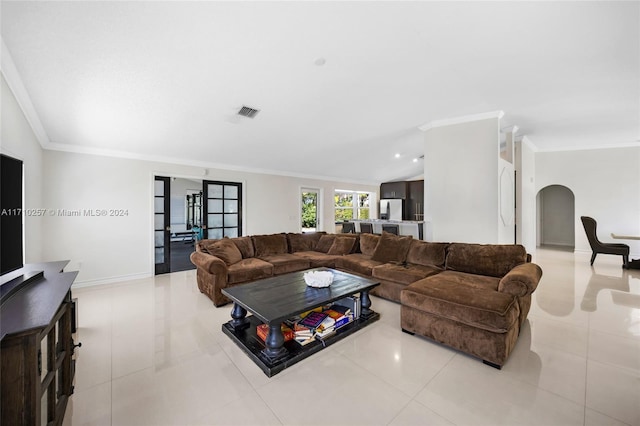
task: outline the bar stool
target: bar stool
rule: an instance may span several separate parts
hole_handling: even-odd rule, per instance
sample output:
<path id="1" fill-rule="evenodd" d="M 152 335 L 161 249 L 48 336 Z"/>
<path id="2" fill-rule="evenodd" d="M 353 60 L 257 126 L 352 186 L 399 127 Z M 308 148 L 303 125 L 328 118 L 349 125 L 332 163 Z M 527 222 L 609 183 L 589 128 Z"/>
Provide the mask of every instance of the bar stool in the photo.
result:
<path id="1" fill-rule="evenodd" d="M 355 233 L 355 224 L 352 222 L 344 222 L 342 225 L 342 233 Z"/>
<path id="2" fill-rule="evenodd" d="M 371 223 L 367 223 L 361 222 L 360 225 L 360 232 L 363 233 L 369 233 L 373 234 L 373 224 Z"/>
<path id="3" fill-rule="evenodd" d="M 397 235 L 399 235 L 399 225 L 395 224 L 382 224 L 382 231 L 384 232 L 388 232 Z"/>

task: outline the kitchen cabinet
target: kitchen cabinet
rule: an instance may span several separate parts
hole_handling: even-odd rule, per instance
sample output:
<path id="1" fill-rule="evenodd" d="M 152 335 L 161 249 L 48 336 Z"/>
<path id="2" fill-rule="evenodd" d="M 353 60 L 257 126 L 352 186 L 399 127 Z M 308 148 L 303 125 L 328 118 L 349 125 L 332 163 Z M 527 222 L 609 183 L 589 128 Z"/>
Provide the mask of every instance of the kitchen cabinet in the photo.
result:
<path id="1" fill-rule="evenodd" d="M 408 189 L 407 181 L 398 181 L 396 182 L 392 182 L 382 183 L 380 187 L 380 199 L 407 199 L 407 187 Z"/>

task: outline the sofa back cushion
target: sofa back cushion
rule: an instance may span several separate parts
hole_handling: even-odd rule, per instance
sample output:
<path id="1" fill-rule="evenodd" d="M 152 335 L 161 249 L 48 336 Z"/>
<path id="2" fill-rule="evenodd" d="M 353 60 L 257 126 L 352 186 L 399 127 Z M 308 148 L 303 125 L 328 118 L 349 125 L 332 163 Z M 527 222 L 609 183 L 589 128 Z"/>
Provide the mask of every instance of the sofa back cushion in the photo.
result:
<path id="1" fill-rule="evenodd" d="M 292 253 L 303 251 L 310 251 L 314 250 L 320 238 L 324 233 L 291 233 L 287 234 L 287 238 L 289 246 L 289 252 Z"/>
<path id="2" fill-rule="evenodd" d="M 246 259 L 247 258 L 251 258 L 255 257 L 254 245 L 252 240 L 250 236 L 241 237 L 231 238 L 231 240 L 237 247 L 242 254 L 242 258 Z"/>
<path id="3" fill-rule="evenodd" d="M 367 233 L 362 233 L 359 237 L 360 252 L 365 255 L 369 256 L 373 256 L 373 254 L 380 240 L 380 237 L 381 236 Z"/>
<path id="4" fill-rule="evenodd" d="M 353 250 L 356 242 L 356 238 L 347 236 L 336 236 L 331 246 L 327 252 L 327 254 L 332 255 L 343 255 L 350 254 Z"/>
<path id="5" fill-rule="evenodd" d="M 242 255 L 240 251 L 236 245 L 229 238 L 224 238 L 224 239 L 212 241 L 212 242 L 206 245 L 207 251 L 212 255 L 216 256 L 222 260 L 228 265 L 232 265 L 241 261 L 242 259 Z"/>
<path id="6" fill-rule="evenodd" d="M 331 248 L 336 237 L 336 235 L 334 234 L 325 234 L 327 235 L 322 235 L 318 241 L 314 250 L 320 252 L 324 253 L 328 253 L 329 249 Z"/>
<path id="7" fill-rule="evenodd" d="M 272 255 L 284 254 L 288 253 L 288 246 L 287 239 L 285 234 L 273 234 L 269 235 L 262 235 L 252 236 L 255 252 L 255 256 L 258 257 Z"/>
<path id="8" fill-rule="evenodd" d="M 444 268 L 448 243 L 442 243 L 428 242 L 420 240 L 412 240 L 409 250 L 407 254 L 406 261 L 408 263 L 425 266 L 433 266 L 441 268 Z"/>
<path id="9" fill-rule="evenodd" d="M 452 243 L 448 249 L 446 259 L 446 269 L 455 271 L 496 277 L 501 278 L 517 265 L 525 263 L 527 254 L 525 248 L 521 245 L 506 245 L 492 244 L 484 245 L 480 244 Z"/>
<path id="10" fill-rule="evenodd" d="M 398 236 L 394 234 L 382 231 L 383 232 L 372 256 L 372 260 L 380 262 L 391 262 L 404 263 L 406 260 L 407 253 L 413 238 L 412 236 Z"/>

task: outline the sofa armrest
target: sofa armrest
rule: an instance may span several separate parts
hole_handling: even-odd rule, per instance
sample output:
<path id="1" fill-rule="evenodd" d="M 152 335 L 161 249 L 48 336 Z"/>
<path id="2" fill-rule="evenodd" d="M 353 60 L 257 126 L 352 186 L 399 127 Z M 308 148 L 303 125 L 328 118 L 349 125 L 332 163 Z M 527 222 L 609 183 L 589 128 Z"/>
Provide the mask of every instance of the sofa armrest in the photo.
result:
<path id="1" fill-rule="evenodd" d="M 226 263 L 221 259 L 217 257 L 210 254 L 197 251 L 191 252 L 190 259 L 191 261 L 196 267 L 201 268 L 207 272 L 214 275 L 218 275 L 222 274 L 225 278 L 227 276 L 228 270 Z"/>
<path id="2" fill-rule="evenodd" d="M 510 270 L 500 281 L 498 287 L 498 291 L 521 297 L 528 295 L 534 292 L 542 276 L 542 270 L 537 264 L 531 263 L 523 263 Z"/>

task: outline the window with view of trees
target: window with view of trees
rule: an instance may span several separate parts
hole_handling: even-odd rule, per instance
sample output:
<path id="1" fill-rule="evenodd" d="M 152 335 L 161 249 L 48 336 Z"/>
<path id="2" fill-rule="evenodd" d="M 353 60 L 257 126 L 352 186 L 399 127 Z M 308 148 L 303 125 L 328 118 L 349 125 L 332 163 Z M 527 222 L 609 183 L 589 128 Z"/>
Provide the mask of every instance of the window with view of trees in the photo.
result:
<path id="1" fill-rule="evenodd" d="M 301 216 L 301 226 L 303 232 L 313 232 L 317 230 L 318 220 L 317 221 L 318 214 L 317 210 L 318 200 L 318 192 L 312 191 L 304 191 L 303 189 L 301 196 L 302 197 L 301 202 L 302 209 Z"/>
<path id="2" fill-rule="evenodd" d="M 343 190 L 337 190 L 334 197 L 335 203 L 335 222 L 341 222 L 356 219 L 370 219 L 370 206 L 371 194 L 369 193 Z"/>

